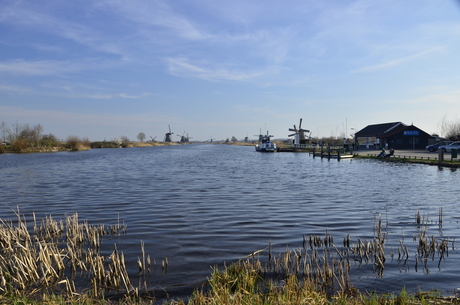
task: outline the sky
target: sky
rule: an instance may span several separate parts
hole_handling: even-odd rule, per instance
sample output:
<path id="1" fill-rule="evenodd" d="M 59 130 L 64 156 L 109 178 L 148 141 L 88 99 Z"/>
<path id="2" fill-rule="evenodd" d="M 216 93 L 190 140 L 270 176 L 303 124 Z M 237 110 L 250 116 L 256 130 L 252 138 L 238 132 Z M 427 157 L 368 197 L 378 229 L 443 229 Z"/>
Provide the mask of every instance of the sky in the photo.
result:
<path id="1" fill-rule="evenodd" d="M 286 1 L 260 0 L 173 0 L 72 0 L 0 0 L 0 121 L 9 125 L 16 124 L 43 125 L 45 135 L 51 133 L 62 139 L 74 135 L 94 141 L 115 139 L 125 136 L 134 141 L 140 132 L 162 142 L 169 127 L 178 141 L 178 135 L 188 134 L 192 141 L 219 140 L 233 137 L 255 139 L 260 132 L 268 132 L 276 138 L 287 138 L 291 128 L 303 119 L 302 128 L 310 130 L 312 137 L 342 137 L 372 124 L 400 121 L 408 125 L 412 124 L 429 133 L 442 133 L 442 122 L 460 121 L 460 2 L 452 0 L 322 0 L 290 0 Z"/>

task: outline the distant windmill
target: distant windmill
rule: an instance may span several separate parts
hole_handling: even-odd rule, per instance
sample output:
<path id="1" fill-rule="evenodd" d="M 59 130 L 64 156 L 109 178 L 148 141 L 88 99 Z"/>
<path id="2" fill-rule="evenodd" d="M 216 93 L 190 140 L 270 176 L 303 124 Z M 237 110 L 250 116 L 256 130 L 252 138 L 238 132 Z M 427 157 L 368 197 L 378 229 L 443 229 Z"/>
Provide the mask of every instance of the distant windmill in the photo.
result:
<path id="1" fill-rule="evenodd" d="M 154 137 L 150 136 L 153 143 L 155 140 L 156 136 Z"/>
<path id="2" fill-rule="evenodd" d="M 299 127 L 297 130 L 296 125 L 293 125 L 294 129 L 290 128 L 289 131 L 293 131 L 295 133 L 288 135 L 289 137 L 294 136 L 294 144 L 296 145 L 303 144 L 307 144 L 307 143 L 309 139 L 306 139 L 305 134 L 305 132 L 310 132 L 309 130 L 303 129 L 301 127 L 302 122 L 302 118 L 300 118 Z"/>
<path id="3" fill-rule="evenodd" d="M 179 136 L 181 138 L 179 142 L 182 144 L 184 144 L 188 142 L 188 138 L 186 137 L 185 136 L 185 130 L 182 135 L 177 134 L 177 136 Z"/>
<path id="4" fill-rule="evenodd" d="M 259 135 L 255 135 L 253 136 L 258 136 L 259 138 L 259 140 L 258 140 L 260 143 L 264 141 L 263 140 L 264 135 L 262 133 L 261 128 L 260 131 Z"/>
<path id="5" fill-rule="evenodd" d="M 175 134 L 172 132 L 171 131 L 170 125 L 168 125 L 169 129 L 169 132 L 165 134 L 164 142 L 172 142 L 172 138 L 171 135 Z"/>
<path id="6" fill-rule="evenodd" d="M 188 132 L 187 135 L 185 139 L 186 139 L 186 143 L 189 143 L 191 138 L 193 137 L 189 137 L 189 136 Z"/>

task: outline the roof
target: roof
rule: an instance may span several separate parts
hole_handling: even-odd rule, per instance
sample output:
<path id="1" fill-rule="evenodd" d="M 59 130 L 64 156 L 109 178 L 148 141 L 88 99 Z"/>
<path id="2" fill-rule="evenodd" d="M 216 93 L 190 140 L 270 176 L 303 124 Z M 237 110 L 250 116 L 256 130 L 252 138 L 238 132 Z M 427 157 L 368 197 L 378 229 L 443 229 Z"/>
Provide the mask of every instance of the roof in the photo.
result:
<path id="1" fill-rule="evenodd" d="M 391 136 L 407 130 L 410 131 L 419 131 L 426 136 L 430 136 L 429 134 L 417 127 L 413 125 L 406 125 L 401 122 L 392 122 L 388 123 L 369 125 L 356 133 L 355 136 L 358 137 L 372 137 L 383 138 Z"/>
<path id="2" fill-rule="evenodd" d="M 400 122 L 393 122 L 389 123 L 385 123 L 379 124 L 369 125 L 366 127 L 357 132 L 356 132 L 355 136 L 376 136 L 383 135 L 399 127 L 401 127 L 408 126 Z"/>

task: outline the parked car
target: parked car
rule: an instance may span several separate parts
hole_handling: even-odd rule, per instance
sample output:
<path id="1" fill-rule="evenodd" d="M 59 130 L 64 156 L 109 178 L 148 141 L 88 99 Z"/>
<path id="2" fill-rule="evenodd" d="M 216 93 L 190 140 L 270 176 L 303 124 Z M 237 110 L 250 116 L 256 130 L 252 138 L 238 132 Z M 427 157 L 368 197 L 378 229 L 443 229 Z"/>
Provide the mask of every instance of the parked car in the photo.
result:
<path id="1" fill-rule="evenodd" d="M 426 150 L 427 150 L 431 152 L 433 152 L 437 151 L 440 146 L 443 146 L 451 144 L 454 141 L 441 141 L 443 142 L 439 142 L 435 144 L 426 146 Z"/>
<path id="2" fill-rule="evenodd" d="M 454 142 L 447 145 L 441 146 L 437 149 L 443 150 L 447 152 L 451 152 L 452 149 L 460 149 L 460 142 Z"/>

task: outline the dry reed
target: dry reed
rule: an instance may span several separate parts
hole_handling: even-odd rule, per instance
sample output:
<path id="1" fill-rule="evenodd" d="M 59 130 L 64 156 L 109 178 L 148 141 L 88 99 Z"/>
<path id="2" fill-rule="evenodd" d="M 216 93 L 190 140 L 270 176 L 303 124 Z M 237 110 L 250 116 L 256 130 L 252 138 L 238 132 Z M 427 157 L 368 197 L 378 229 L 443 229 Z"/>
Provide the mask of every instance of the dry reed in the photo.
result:
<path id="1" fill-rule="evenodd" d="M 103 225 L 91 225 L 86 221 L 80 221 L 77 213 L 66 217 L 65 221 L 56 221 L 51 216 L 47 216 L 39 222 L 33 213 L 33 225 L 29 231 L 25 217 L 21 216 L 18 208 L 16 214 L 17 218 L 16 222 L 0 220 L 0 293 L 18 296 L 31 295 L 46 295 L 50 293 L 63 292 L 69 296 L 76 296 L 84 290 L 90 288 L 89 293 L 97 298 L 111 292 L 122 292 L 126 295 L 139 296 L 139 289 L 134 287 L 131 283 L 125 263 L 124 253 L 118 251 L 116 244 L 112 253 L 107 256 L 102 256 L 100 251 L 104 235 L 117 235 L 126 234 L 126 226 L 119 222 L 107 228 Z M 142 269 L 150 271 L 150 256 L 145 256 L 143 241 L 141 245 L 142 257 Z M 91 283 L 91 287 L 81 287 L 78 291 L 76 283 L 81 284 L 83 278 L 87 282 Z M 147 291 L 145 276 L 142 285 L 143 290 Z"/>

